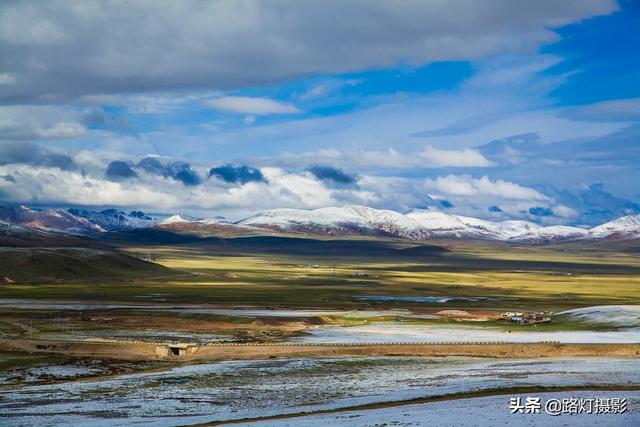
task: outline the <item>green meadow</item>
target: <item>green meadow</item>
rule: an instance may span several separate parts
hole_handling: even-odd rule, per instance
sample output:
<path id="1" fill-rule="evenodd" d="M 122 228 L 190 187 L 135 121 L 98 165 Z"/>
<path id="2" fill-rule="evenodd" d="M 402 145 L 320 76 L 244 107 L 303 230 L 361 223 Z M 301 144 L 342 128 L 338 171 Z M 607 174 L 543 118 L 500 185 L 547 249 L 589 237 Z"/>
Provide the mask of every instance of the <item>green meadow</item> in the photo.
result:
<path id="1" fill-rule="evenodd" d="M 103 279 L 99 277 L 34 283 L 3 283 L 0 287 L 0 298 L 19 298 L 164 303 L 206 303 L 220 305 L 307 308 L 361 308 L 438 307 L 444 304 L 406 301 L 374 301 L 357 299 L 366 296 L 464 298 L 448 302 L 446 307 L 501 309 L 555 310 L 594 305 L 640 303 L 640 255 L 633 246 L 611 244 L 605 248 L 595 245 L 513 246 L 480 242 L 446 241 L 423 244 L 398 240 L 360 239 L 323 240 L 279 237 L 240 237 L 225 239 L 219 238 L 183 244 L 124 245 L 118 249 L 140 258 L 150 256 L 163 268 L 140 272 L 133 263 L 130 277 Z M 479 297 L 490 300 L 468 301 L 463 299 Z"/>

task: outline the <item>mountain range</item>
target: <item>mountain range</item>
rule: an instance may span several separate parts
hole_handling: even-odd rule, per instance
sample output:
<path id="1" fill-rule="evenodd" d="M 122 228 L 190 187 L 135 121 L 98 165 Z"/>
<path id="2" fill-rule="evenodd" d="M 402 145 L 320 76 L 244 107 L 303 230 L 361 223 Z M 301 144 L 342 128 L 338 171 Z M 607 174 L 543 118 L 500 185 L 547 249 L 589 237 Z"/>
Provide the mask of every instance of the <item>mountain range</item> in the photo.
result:
<path id="1" fill-rule="evenodd" d="M 91 235 L 120 230 L 154 228 L 177 232 L 192 231 L 209 231 L 213 233 L 220 230 L 244 232 L 260 232 L 338 236 L 353 235 L 392 237 L 419 241 L 431 239 L 473 239 L 515 242 L 547 243 L 559 241 L 586 239 L 629 239 L 640 238 L 640 215 L 626 216 L 589 229 L 571 226 L 545 226 L 525 221 L 503 221 L 497 222 L 427 210 L 413 209 L 403 213 L 360 206 L 329 207 L 313 210 L 291 209 L 272 209 L 235 222 L 219 217 L 209 219 L 192 217 L 180 214 L 169 216 L 149 215 L 139 211 L 124 212 L 114 209 L 95 211 L 76 209 L 36 209 L 25 206 L 0 206 L 0 219 L 3 223 L 0 231 L 36 230 L 40 232 L 60 232 L 79 235 Z"/>

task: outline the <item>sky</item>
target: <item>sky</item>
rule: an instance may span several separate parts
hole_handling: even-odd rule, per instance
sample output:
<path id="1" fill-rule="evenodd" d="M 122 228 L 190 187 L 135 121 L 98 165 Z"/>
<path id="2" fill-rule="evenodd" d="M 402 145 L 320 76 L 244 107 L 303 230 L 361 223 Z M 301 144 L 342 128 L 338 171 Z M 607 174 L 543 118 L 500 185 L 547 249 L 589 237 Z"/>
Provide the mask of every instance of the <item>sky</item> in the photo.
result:
<path id="1" fill-rule="evenodd" d="M 104 208 L 240 218 L 272 208 L 315 208 L 355 204 L 398 211 L 419 208 L 494 220 L 518 219 L 547 224 L 595 225 L 640 210 L 640 3 L 632 0 L 542 0 L 530 3 L 507 0 L 332 0 L 312 2 L 290 0 L 138 1 L 4 1 L 0 2 L 0 202 L 44 206 Z"/>

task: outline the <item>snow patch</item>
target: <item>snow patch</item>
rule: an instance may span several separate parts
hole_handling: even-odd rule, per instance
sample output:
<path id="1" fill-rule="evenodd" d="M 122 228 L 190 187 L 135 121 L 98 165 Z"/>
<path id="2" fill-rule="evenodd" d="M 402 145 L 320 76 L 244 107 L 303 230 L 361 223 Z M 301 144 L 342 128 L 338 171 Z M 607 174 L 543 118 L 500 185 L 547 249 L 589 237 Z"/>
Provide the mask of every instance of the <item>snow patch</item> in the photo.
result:
<path id="1" fill-rule="evenodd" d="M 640 305 L 610 305 L 608 306 L 596 306 L 577 309 L 565 311 L 557 314 L 567 315 L 576 320 L 592 323 L 605 324 L 626 327 L 636 327 L 640 326 Z"/>

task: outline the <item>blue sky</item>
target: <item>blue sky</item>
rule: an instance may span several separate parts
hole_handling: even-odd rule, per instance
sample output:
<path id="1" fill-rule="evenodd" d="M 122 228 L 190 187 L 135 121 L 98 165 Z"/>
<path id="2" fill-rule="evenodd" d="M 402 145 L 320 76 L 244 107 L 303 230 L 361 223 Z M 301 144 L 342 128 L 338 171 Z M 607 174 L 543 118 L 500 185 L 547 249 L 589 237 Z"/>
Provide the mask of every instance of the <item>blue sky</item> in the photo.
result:
<path id="1" fill-rule="evenodd" d="M 285 1 L 221 1 L 205 3 L 138 1 L 116 11 L 99 1 L 51 3 L 34 9 L 28 2 L 7 2 L 0 6 L 0 200 L 11 203 L 121 208 L 240 217 L 265 209 L 282 207 L 313 208 L 354 203 L 395 210 L 422 208 L 497 220 L 524 219 L 547 224 L 591 225 L 640 211 L 640 59 L 640 4 L 632 1 L 593 0 L 520 3 L 500 0 L 436 2 L 331 1 L 315 4 Z M 159 166 L 145 169 L 139 162 L 153 156 Z M 228 174 L 209 173 L 220 166 Z"/>

